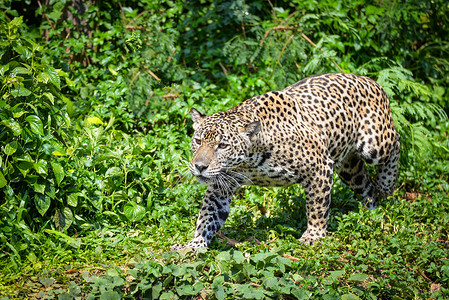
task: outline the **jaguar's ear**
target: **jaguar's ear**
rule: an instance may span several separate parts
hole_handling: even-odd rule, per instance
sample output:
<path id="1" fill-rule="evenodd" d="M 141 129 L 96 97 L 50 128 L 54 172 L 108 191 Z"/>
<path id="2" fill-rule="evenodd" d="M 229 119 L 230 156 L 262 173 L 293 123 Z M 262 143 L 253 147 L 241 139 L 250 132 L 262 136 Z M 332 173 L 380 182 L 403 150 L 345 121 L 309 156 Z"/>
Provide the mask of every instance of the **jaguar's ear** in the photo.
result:
<path id="1" fill-rule="evenodd" d="M 206 115 L 200 112 L 194 108 L 193 107 L 190 111 L 191 118 L 193 122 L 193 126 L 194 130 L 196 130 L 202 122 L 202 121 Z"/>
<path id="2" fill-rule="evenodd" d="M 240 128 L 239 129 L 239 130 L 243 136 L 247 137 L 250 141 L 253 141 L 253 139 L 257 133 L 261 131 L 261 126 L 260 121 L 256 121 L 254 122 L 253 122 L 244 127 Z"/>

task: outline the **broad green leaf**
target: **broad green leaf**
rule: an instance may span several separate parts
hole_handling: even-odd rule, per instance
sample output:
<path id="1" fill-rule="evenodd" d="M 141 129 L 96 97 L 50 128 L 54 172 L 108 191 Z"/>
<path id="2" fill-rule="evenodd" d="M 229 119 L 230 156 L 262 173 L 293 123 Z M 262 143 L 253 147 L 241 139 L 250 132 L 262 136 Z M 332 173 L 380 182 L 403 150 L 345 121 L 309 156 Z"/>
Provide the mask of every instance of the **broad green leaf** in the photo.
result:
<path id="1" fill-rule="evenodd" d="M 4 176 L 2 172 L 0 170 L 0 188 L 3 188 L 7 183 L 7 181 Z"/>
<path id="2" fill-rule="evenodd" d="M 279 286 L 279 282 L 278 281 L 275 277 L 271 277 L 264 281 L 264 285 L 269 288 L 273 289 L 274 287 Z"/>
<path id="3" fill-rule="evenodd" d="M 217 255 L 215 259 L 218 260 L 223 260 L 227 262 L 230 262 L 231 258 L 230 252 L 228 251 L 223 251 L 221 252 Z"/>
<path id="4" fill-rule="evenodd" d="M 5 64 L 5 65 L 0 66 L 0 76 L 4 76 L 5 72 L 7 72 L 9 69 L 9 64 Z"/>
<path id="5" fill-rule="evenodd" d="M 53 149 L 52 154 L 56 156 L 64 156 L 66 155 L 66 151 L 63 145 L 57 141 L 56 140 L 52 140 L 51 143 L 51 148 Z"/>
<path id="6" fill-rule="evenodd" d="M 335 271 L 330 271 L 330 277 L 335 278 L 333 279 L 337 279 L 339 277 L 344 275 L 345 274 L 345 270 L 339 270 Z"/>
<path id="7" fill-rule="evenodd" d="M 360 299 L 357 295 L 350 293 L 346 293 L 348 294 L 343 294 L 341 297 L 342 300 L 356 300 Z"/>
<path id="8" fill-rule="evenodd" d="M 112 167 L 110 168 L 106 171 L 105 176 L 106 177 L 121 176 L 122 174 L 121 168 L 117 167 Z"/>
<path id="9" fill-rule="evenodd" d="M 134 203 L 130 204 L 128 204 L 124 206 L 124 213 L 125 215 L 128 219 L 129 220 L 133 222 L 141 220 L 145 215 L 145 207 L 139 205 Z"/>
<path id="10" fill-rule="evenodd" d="M 45 71 L 42 72 L 37 76 L 37 80 L 44 83 L 45 84 L 51 83 L 52 84 L 59 89 L 60 89 L 60 78 L 57 72 L 54 68 L 50 67 L 47 67 Z"/>
<path id="11" fill-rule="evenodd" d="M 67 204 L 73 207 L 76 207 L 78 203 L 78 193 L 72 193 L 67 196 Z"/>
<path id="12" fill-rule="evenodd" d="M 51 83 L 56 87 L 59 89 L 60 89 L 60 78 L 58 72 L 52 67 L 48 67 L 46 71 L 46 74 L 48 74 L 50 82 Z"/>
<path id="13" fill-rule="evenodd" d="M 39 161 L 34 164 L 34 168 L 38 174 L 45 175 L 49 174 L 48 173 L 48 170 L 47 163 L 44 159 L 40 159 Z"/>
<path id="14" fill-rule="evenodd" d="M 63 167 L 58 163 L 56 162 L 51 162 L 51 167 L 52 165 L 53 172 L 55 176 L 58 187 L 59 186 L 63 179 L 65 175 Z"/>
<path id="15" fill-rule="evenodd" d="M 11 72 L 9 76 L 11 77 L 15 77 L 20 74 L 23 75 L 31 75 L 32 73 L 28 68 L 22 67 L 15 67 Z"/>
<path id="16" fill-rule="evenodd" d="M 162 300 L 172 300 L 179 299 L 179 297 L 175 294 L 172 292 L 166 292 L 162 294 L 159 299 Z M 153 297 L 153 299 L 157 299 L 155 298 Z"/>
<path id="17" fill-rule="evenodd" d="M 49 208 L 51 203 L 51 198 L 46 195 L 41 194 L 41 195 L 36 194 L 34 198 L 36 207 L 38 211 L 42 216 L 46 213 Z"/>
<path id="18" fill-rule="evenodd" d="M 239 264 L 245 261 L 246 259 L 241 251 L 234 251 L 233 256 L 234 259 L 237 264 Z"/>
<path id="19" fill-rule="evenodd" d="M 17 44 L 13 46 L 13 49 L 18 53 L 23 56 L 26 60 L 30 59 L 32 55 L 32 52 L 26 47 L 20 44 Z"/>
<path id="20" fill-rule="evenodd" d="M 107 291 L 102 291 L 100 296 L 99 299 L 102 300 L 118 300 L 122 299 L 119 293 L 115 291 L 111 291 L 105 290 Z"/>
<path id="21" fill-rule="evenodd" d="M 73 222 L 73 214 L 71 210 L 67 207 L 63 208 L 65 209 L 60 210 L 56 210 L 54 217 L 54 220 L 56 227 L 63 231 L 69 228 Z"/>
<path id="22" fill-rule="evenodd" d="M 13 97 L 29 96 L 31 93 L 31 91 L 30 91 L 21 84 L 19 84 L 16 89 L 11 90 L 11 95 L 15 96 Z"/>
<path id="23" fill-rule="evenodd" d="M 25 119 L 29 124 L 33 133 L 38 134 L 43 136 L 44 134 L 43 129 L 43 125 L 41 120 L 38 116 L 34 115 L 30 115 Z"/>
<path id="24" fill-rule="evenodd" d="M 5 146 L 3 150 L 7 156 L 10 156 L 15 153 L 18 147 L 18 145 L 17 141 L 13 141 Z"/>
<path id="25" fill-rule="evenodd" d="M 191 295 L 191 296 L 195 295 L 203 288 L 203 284 L 200 282 L 199 282 L 192 286 L 193 285 L 190 285 L 186 284 L 179 287 L 176 287 L 176 292 L 177 290 L 178 295 L 183 296 Z"/>
<path id="26" fill-rule="evenodd" d="M 226 298 L 226 294 L 225 290 L 223 286 L 219 286 L 215 289 L 214 290 L 214 296 L 219 300 L 224 300 Z"/>
<path id="27" fill-rule="evenodd" d="M 4 120 L 2 121 L 3 125 L 7 127 L 13 131 L 13 135 L 15 136 L 19 136 L 22 132 L 22 129 L 19 123 L 13 119 L 8 119 L 10 120 Z"/>
<path id="28" fill-rule="evenodd" d="M 155 284 L 152 288 L 151 295 L 152 293 L 152 298 L 154 299 L 158 299 L 163 287 L 162 286 L 162 282 L 159 282 Z"/>
<path id="29" fill-rule="evenodd" d="M 46 188 L 45 184 L 40 184 L 36 182 L 34 182 L 33 185 L 34 189 L 37 193 L 44 194 L 45 192 L 45 186 Z M 35 178 L 34 180 L 36 180 Z"/>
<path id="30" fill-rule="evenodd" d="M 365 280 L 368 276 L 367 274 L 357 273 L 352 275 L 347 279 L 350 281 L 356 281 L 361 282 Z"/>
<path id="31" fill-rule="evenodd" d="M 55 101 L 54 99 L 54 95 L 52 93 L 46 92 L 42 94 L 44 95 L 42 96 L 45 96 L 52 104 L 53 106 Z"/>
<path id="32" fill-rule="evenodd" d="M 26 177 L 29 171 L 33 168 L 34 164 L 30 162 L 25 161 L 21 161 L 21 162 L 17 164 L 17 167 L 24 177 Z"/>
<path id="33" fill-rule="evenodd" d="M 277 254 L 268 252 L 264 252 L 266 253 L 258 253 L 252 256 L 251 255 L 251 260 L 252 260 L 257 263 L 258 262 L 260 261 L 267 262 L 271 261 L 273 258 L 277 256 Z"/>
<path id="34" fill-rule="evenodd" d="M 295 286 L 293 286 L 291 290 L 291 294 L 297 298 L 295 299 L 301 300 L 310 299 L 311 295 L 311 292 L 308 291 L 301 287 Z"/>

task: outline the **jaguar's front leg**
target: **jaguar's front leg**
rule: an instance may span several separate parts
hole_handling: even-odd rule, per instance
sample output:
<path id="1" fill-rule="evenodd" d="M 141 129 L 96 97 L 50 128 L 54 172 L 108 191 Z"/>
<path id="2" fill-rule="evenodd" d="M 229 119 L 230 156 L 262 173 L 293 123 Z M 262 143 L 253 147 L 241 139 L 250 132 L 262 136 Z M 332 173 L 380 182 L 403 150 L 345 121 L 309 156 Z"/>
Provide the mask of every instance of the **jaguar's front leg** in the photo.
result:
<path id="1" fill-rule="evenodd" d="M 327 223 L 329 216 L 329 210 L 331 199 L 331 191 L 333 183 L 333 172 L 332 161 L 329 161 L 316 168 L 314 172 L 311 172 L 310 177 L 303 183 L 306 195 L 307 228 L 300 239 L 300 242 L 304 244 L 311 245 L 327 235 Z"/>
<path id="2" fill-rule="evenodd" d="M 208 186 L 202 202 L 200 212 L 196 224 L 196 229 L 192 240 L 188 243 L 184 245 L 176 244 L 169 249 L 173 250 L 177 250 L 188 247 L 193 248 L 207 247 L 210 243 L 213 237 L 223 225 L 229 215 L 231 199 L 234 191 L 230 192 L 225 190 L 214 184 Z"/>

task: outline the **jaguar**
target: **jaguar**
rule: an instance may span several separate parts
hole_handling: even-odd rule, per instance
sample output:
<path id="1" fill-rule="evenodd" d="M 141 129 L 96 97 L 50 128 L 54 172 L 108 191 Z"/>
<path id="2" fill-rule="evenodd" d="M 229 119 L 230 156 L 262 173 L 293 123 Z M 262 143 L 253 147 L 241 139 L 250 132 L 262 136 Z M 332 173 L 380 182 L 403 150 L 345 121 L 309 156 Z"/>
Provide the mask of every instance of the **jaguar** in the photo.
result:
<path id="1" fill-rule="evenodd" d="M 190 111 L 194 132 L 191 144 L 193 156 L 188 168 L 199 182 L 207 185 L 192 240 L 185 245 L 175 244 L 171 249 L 208 247 L 214 236 L 228 218 L 232 196 L 242 185 L 273 186 L 287 186 L 300 183 L 305 191 L 307 226 L 299 241 L 304 244 L 310 245 L 326 236 L 334 171 L 344 183 L 360 196 L 366 210 L 377 207 L 379 200 L 390 195 L 395 189 L 400 148 L 400 136 L 395 129 L 388 97 L 380 85 L 368 77 L 344 73 L 330 73 L 308 77 L 280 91 L 273 91 L 251 98 L 228 110 L 206 115 L 194 108 Z M 377 172 L 371 177 L 366 165 L 373 166 Z"/>

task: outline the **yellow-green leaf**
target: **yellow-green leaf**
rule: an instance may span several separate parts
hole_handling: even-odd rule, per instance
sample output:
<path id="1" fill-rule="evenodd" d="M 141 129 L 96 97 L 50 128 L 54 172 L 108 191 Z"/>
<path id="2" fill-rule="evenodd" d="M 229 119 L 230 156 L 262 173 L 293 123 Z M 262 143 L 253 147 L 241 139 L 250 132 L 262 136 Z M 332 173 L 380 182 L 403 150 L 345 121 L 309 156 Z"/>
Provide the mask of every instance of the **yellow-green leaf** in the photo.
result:
<path id="1" fill-rule="evenodd" d="M 85 125 L 88 127 L 92 125 L 102 125 L 104 124 L 102 120 L 97 117 L 87 117 L 85 121 Z"/>
<path id="2" fill-rule="evenodd" d="M 6 179 L 0 170 L 0 188 L 2 188 L 7 184 L 7 180 Z"/>

